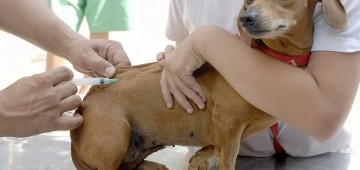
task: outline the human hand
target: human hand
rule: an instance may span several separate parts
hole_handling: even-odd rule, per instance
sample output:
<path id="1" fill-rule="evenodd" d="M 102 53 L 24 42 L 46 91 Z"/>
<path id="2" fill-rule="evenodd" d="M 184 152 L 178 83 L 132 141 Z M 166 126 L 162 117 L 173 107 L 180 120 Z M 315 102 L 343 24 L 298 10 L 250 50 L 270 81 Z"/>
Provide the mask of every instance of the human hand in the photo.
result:
<path id="1" fill-rule="evenodd" d="M 196 80 L 192 75 L 195 70 L 205 63 L 205 60 L 192 51 L 193 48 L 185 42 L 179 45 L 169 53 L 166 55 L 166 59 L 163 63 L 164 68 L 161 77 L 160 81 L 163 97 L 165 101 L 168 108 L 173 108 L 173 100 L 171 95 L 173 95 L 176 101 L 189 113 L 193 113 L 193 108 L 187 98 L 191 99 L 201 110 L 205 108 L 206 97 L 200 86 Z"/>
<path id="2" fill-rule="evenodd" d="M 115 73 L 116 70 L 114 66 L 119 64 L 125 66 L 132 65 L 126 54 L 122 46 L 119 42 L 108 40 L 99 40 L 101 39 L 91 40 L 83 39 L 81 40 L 75 40 L 64 48 L 59 53 L 66 57 L 72 64 L 77 71 L 81 72 L 93 77 L 112 77 Z"/>
<path id="3" fill-rule="evenodd" d="M 172 45 L 167 45 L 165 48 L 164 52 L 159 52 L 156 57 L 157 63 L 158 61 L 159 66 L 163 68 L 164 66 L 164 64 L 166 56 L 167 55 L 172 51 L 174 50 L 174 46 Z"/>
<path id="4" fill-rule="evenodd" d="M 81 115 L 77 114 L 73 116 L 68 116 L 62 115 L 64 112 L 73 110 L 79 107 L 81 103 L 81 98 L 76 95 L 77 89 L 76 85 L 70 81 L 73 77 L 73 73 L 65 67 L 59 67 L 49 71 L 29 77 L 22 78 L 0 92 L 0 136 L 5 136 L 24 137 L 57 130 L 69 130 L 74 129 L 82 124 L 83 119 Z"/>

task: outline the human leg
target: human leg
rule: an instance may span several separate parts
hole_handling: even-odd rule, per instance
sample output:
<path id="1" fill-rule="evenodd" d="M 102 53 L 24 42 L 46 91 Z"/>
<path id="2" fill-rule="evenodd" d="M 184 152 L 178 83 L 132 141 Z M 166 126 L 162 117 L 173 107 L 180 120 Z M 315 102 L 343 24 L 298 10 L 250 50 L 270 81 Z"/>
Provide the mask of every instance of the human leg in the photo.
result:
<path id="1" fill-rule="evenodd" d="M 83 0 L 48 0 L 48 5 L 51 10 L 70 27 L 74 30 L 77 31 L 79 30 L 82 20 L 84 16 L 84 12 L 83 10 L 85 3 Z M 47 53 L 46 60 L 46 71 L 52 69 L 56 67 L 62 66 L 65 64 L 65 60 L 57 56 L 50 53 Z"/>
<path id="2" fill-rule="evenodd" d="M 47 53 L 46 60 L 46 71 L 50 70 L 56 67 L 63 66 L 65 62 L 65 59 L 62 58 L 55 55 L 51 53 Z"/>
<path id="3" fill-rule="evenodd" d="M 125 31 L 131 29 L 131 11 L 130 4 L 128 0 L 87 0 L 87 4 L 84 11 L 89 27 L 90 32 L 100 32 L 121 31 Z"/>

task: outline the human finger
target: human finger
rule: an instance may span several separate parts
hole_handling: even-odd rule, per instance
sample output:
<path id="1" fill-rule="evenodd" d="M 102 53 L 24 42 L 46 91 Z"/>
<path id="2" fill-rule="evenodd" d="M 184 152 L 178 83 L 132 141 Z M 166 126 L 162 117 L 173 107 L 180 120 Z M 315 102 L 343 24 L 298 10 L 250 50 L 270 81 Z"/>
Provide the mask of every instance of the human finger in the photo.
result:
<path id="1" fill-rule="evenodd" d="M 167 59 L 162 59 L 164 60 L 158 61 L 158 65 L 162 68 L 164 68 L 165 60 Z"/>
<path id="2" fill-rule="evenodd" d="M 159 52 L 156 57 L 157 61 L 159 62 L 165 59 L 167 54 L 168 54 L 172 51 L 174 50 L 174 46 L 170 45 L 167 45 L 164 50 L 164 52 Z"/>
<path id="3" fill-rule="evenodd" d="M 187 96 L 184 93 L 184 91 L 179 90 L 185 87 L 181 87 L 186 85 L 180 80 L 180 79 L 168 76 L 167 79 L 168 79 L 168 83 L 170 88 L 170 92 L 171 92 L 175 99 L 188 113 L 192 114 L 193 112 L 193 108 L 189 101 L 188 100 Z M 176 80 L 176 84 L 175 82 Z"/>
<path id="4" fill-rule="evenodd" d="M 161 91 L 162 91 L 163 98 L 168 108 L 172 108 L 173 106 L 173 101 L 171 93 L 169 87 L 166 77 L 164 70 L 161 75 L 160 83 L 161 87 Z"/>
<path id="5" fill-rule="evenodd" d="M 183 83 L 184 84 L 179 84 L 179 90 L 183 92 L 181 93 L 184 93 L 186 97 L 192 100 L 198 107 L 198 108 L 203 109 L 205 108 L 205 103 L 203 103 L 207 100 L 202 96 L 205 96 L 202 90 L 202 89 L 193 76 L 186 76 L 186 77 L 181 79 Z M 203 95 L 200 95 L 201 94 Z"/>
<path id="6" fill-rule="evenodd" d="M 66 67 L 62 66 L 61 67 L 57 67 L 48 71 L 41 73 L 41 74 L 45 80 L 45 81 L 49 81 L 51 84 L 55 86 L 59 84 L 64 82 L 65 81 L 71 80 L 73 77 L 74 76 L 72 71 Z"/>
<path id="7" fill-rule="evenodd" d="M 61 112 L 62 113 L 68 111 L 70 111 L 76 109 L 81 105 L 82 101 L 80 97 L 81 96 L 76 95 L 72 95 L 68 97 L 61 100 L 60 103 L 60 107 L 59 105 Z"/>
<path id="8" fill-rule="evenodd" d="M 55 92 L 61 96 L 61 99 L 68 97 L 77 93 L 78 89 L 76 85 L 72 82 L 71 81 L 67 81 L 67 82 L 62 83 L 55 86 L 54 87 Z"/>
<path id="9" fill-rule="evenodd" d="M 192 90 L 195 91 L 198 96 L 200 96 L 201 100 L 204 102 L 206 102 L 206 96 L 200 85 L 197 81 L 195 77 L 191 75 L 192 76 L 186 76 L 188 80 L 186 81 L 187 80 L 183 80 L 187 85 L 187 86 L 191 87 Z"/>
<path id="10" fill-rule="evenodd" d="M 58 118 L 56 122 L 56 129 L 59 130 L 72 130 L 78 127 L 82 124 L 83 120 L 83 118 L 80 114 L 76 113 L 72 116 L 64 115 Z"/>
<path id="11" fill-rule="evenodd" d="M 174 50 L 174 46 L 172 45 L 167 45 L 165 48 L 164 52 L 165 56 Z"/>
<path id="12" fill-rule="evenodd" d="M 159 52 L 156 57 L 156 59 L 158 63 L 158 65 L 162 68 L 164 68 L 165 54 L 164 52 Z"/>
<path id="13" fill-rule="evenodd" d="M 104 77 L 111 77 L 115 74 L 116 70 L 114 66 L 94 52 L 90 54 L 88 62 L 89 66 L 90 69 L 95 72 L 94 74 L 96 75 L 96 73 L 100 75 Z"/>
<path id="14" fill-rule="evenodd" d="M 164 52 L 160 52 L 156 55 L 156 59 L 158 63 L 159 62 L 163 60 L 164 58 L 165 60 L 165 53 Z"/>
<path id="15" fill-rule="evenodd" d="M 166 59 L 166 55 L 167 55 L 174 50 L 174 46 L 172 45 L 167 45 L 165 48 L 164 52 L 161 52 L 157 54 L 156 58 L 158 63 L 160 67 L 164 68 L 165 61 Z"/>

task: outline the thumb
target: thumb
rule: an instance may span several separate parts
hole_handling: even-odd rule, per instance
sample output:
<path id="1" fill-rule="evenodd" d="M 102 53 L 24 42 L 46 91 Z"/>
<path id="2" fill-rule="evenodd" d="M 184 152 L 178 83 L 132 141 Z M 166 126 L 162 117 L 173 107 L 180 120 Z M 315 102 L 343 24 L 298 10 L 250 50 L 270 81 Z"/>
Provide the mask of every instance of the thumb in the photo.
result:
<path id="1" fill-rule="evenodd" d="M 115 74 L 116 70 L 114 66 L 104 59 L 98 56 L 99 55 L 95 55 L 89 58 L 91 58 L 90 62 L 89 60 L 88 62 L 90 69 L 94 71 L 96 75 L 98 75 L 106 77 L 111 77 Z"/>
<path id="2" fill-rule="evenodd" d="M 160 61 L 158 61 L 158 63 L 161 68 L 164 68 L 165 63 L 165 59 L 164 59 Z"/>

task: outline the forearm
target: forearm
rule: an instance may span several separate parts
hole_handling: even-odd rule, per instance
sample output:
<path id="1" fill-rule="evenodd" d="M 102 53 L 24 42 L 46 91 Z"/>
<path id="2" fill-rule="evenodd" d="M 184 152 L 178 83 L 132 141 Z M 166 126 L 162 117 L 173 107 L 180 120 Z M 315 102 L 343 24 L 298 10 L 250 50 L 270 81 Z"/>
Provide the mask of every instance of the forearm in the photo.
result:
<path id="1" fill-rule="evenodd" d="M 73 31 L 50 11 L 46 5 L 43 0 L 0 0 L 0 28 L 10 33 L 20 37 L 46 50 L 54 53 L 61 56 L 66 56 L 66 51 L 60 53 L 59 50 L 65 48 L 66 45 L 75 40 L 85 38 Z"/>
<path id="2" fill-rule="evenodd" d="M 252 104 L 262 110 L 292 125 L 310 135 L 321 140 L 327 139 L 337 132 L 343 124 L 351 108 L 355 96 L 360 74 L 359 69 L 353 70 L 359 62 L 359 59 L 355 59 L 356 62 L 343 60 L 339 63 L 328 61 L 324 62 L 325 58 L 322 53 L 317 54 L 313 54 L 311 62 L 307 70 L 302 69 L 280 62 L 265 55 L 257 50 L 249 48 L 246 44 L 239 40 L 233 35 L 214 27 L 206 27 L 194 33 L 192 37 L 194 44 L 194 51 L 217 69 L 239 94 Z M 342 75 L 346 72 L 346 68 L 352 75 L 350 80 L 348 75 Z M 356 53 L 351 56 L 345 56 L 351 58 L 359 58 Z M 333 58 L 342 57 L 340 53 L 333 56 Z M 345 70 L 345 71 L 340 72 L 337 70 Z M 321 68 L 318 63 L 321 63 Z"/>

